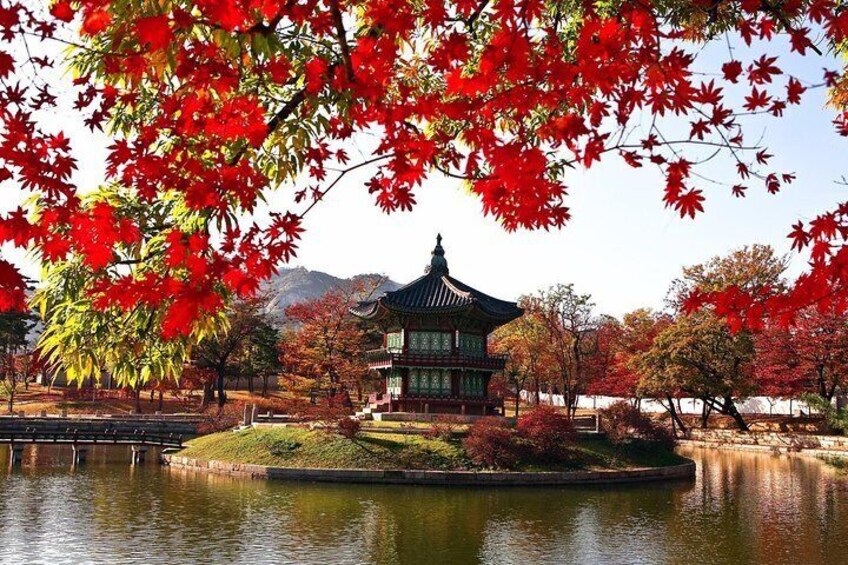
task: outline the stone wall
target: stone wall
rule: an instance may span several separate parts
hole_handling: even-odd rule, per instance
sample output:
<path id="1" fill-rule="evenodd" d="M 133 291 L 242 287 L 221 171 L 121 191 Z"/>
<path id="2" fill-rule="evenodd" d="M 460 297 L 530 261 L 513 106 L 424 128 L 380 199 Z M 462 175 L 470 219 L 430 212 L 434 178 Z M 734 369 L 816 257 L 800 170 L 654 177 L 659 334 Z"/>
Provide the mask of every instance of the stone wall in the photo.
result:
<path id="1" fill-rule="evenodd" d="M 848 437 L 844 436 L 767 432 L 742 432 L 733 430 L 713 429 L 704 430 L 698 429 L 690 429 L 686 435 L 685 444 L 712 447 L 722 447 L 753 451 L 765 451 L 779 453 L 802 453 L 814 455 L 833 454 L 843 456 L 848 456 Z"/>
<path id="2" fill-rule="evenodd" d="M 616 471 L 527 472 L 499 472 L 338 469 L 301 469 L 201 460 L 166 453 L 161 456 L 161 462 L 174 468 L 232 476 L 258 479 L 299 480 L 315 482 L 342 482 L 384 484 L 403 484 L 457 486 L 539 486 L 632 483 L 695 478 L 695 462 L 690 462 L 676 466 Z"/>

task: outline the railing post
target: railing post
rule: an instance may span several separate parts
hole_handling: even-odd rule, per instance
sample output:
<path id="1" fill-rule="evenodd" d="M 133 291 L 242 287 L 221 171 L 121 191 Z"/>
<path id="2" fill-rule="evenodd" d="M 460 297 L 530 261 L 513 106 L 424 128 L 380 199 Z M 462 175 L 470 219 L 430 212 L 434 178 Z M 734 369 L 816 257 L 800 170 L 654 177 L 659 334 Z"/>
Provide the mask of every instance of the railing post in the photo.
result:
<path id="1" fill-rule="evenodd" d="M 24 445 L 20 444 L 13 443 L 10 444 L 10 466 L 14 466 L 22 463 Z"/>
<path id="2" fill-rule="evenodd" d="M 76 443 L 73 443 L 73 466 L 78 466 L 86 462 L 87 448 Z"/>
<path id="3" fill-rule="evenodd" d="M 144 463 L 148 447 L 144 445 L 132 445 L 132 460 L 131 464 L 135 467 Z"/>

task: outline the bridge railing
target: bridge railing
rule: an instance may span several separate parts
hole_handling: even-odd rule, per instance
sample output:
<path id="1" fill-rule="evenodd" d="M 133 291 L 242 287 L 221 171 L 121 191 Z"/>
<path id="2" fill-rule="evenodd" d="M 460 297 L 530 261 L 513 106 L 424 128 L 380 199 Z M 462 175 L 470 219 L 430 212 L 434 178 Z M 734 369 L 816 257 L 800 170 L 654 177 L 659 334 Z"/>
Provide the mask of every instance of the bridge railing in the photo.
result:
<path id="1" fill-rule="evenodd" d="M 183 444 L 183 436 L 179 434 L 159 434 L 136 430 L 131 433 L 114 430 L 102 430 L 98 431 L 82 430 L 68 428 L 64 431 L 50 430 L 41 430 L 34 428 L 29 428 L 25 430 L 0 430 L 0 443 L 6 444 L 27 443 L 52 444 L 101 444 L 140 445 L 181 448 Z"/>

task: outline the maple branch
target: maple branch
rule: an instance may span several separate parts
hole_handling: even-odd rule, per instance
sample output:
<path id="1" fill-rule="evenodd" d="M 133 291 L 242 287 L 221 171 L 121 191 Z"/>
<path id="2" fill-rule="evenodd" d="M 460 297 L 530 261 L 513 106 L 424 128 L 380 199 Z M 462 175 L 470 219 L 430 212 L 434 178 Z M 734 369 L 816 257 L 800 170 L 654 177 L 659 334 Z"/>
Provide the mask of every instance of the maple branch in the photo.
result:
<path id="1" fill-rule="evenodd" d="M 393 157 L 394 154 L 387 154 L 368 159 L 341 171 L 339 173 L 332 183 L 323 190 L 314 198 L 312 202 L 298 217 L 302 218 L 314 208 L 318 202 L 320 202 L 326 194 L 340 182 L 344 176 L 353 171 L 379 161 Z"/>
<path id="2" fill-rule="evenodd" d="M 266 138 L 272 134 L 286 118 L 288 118 L 295 110 L 306 98 L 306 88 L 302 88 L 287 102 L 283 106 L 268 122 L 266 126 L 267 131 Z M 228 162 L 228 166 L 233 166 L 246 154 L 248 145 L 244 144 Z"/>
<path id="3" fill-rule="evenodd" d="M 767 0 L 762 0 L 761 9 L 776 18 L 784 27 L 788 31 L 793 32 L 797 32 L 792 25 L 788 18 Z M 815 44 L 808 40 L 808 47 L 820 56 L 824 56 L 822 52 Z"/>
<path id="4" fill-rule="evenodd" d="M 488 177 L 476 177 L 458 174 L 452 172 L 448 169 L 439 164 L 435 159 L 433 162 L 433 167 L 448 177 L 460 180 L 471 181 L 482 180 Z"/>
<path id="5" fill-rule="evenodd" d="M 355 76 L 350 54 L 350 48 L 346 36 L 341 10 L 340 11 L 338 0 L 330 0 L 330 5 L 334 23 L 342 54 L 342 56 L 347 74 L 348 80 L 355 81 Z"/>
<path id="6" fill-rule="evenodd" d="M 472 34 L 474 34 L 473 28 L 476 21 L 481 15 L 489 3 L 490 0 L 483 0 L 478 6 L 477 8 L 469 17 L 465 22 Z"/>

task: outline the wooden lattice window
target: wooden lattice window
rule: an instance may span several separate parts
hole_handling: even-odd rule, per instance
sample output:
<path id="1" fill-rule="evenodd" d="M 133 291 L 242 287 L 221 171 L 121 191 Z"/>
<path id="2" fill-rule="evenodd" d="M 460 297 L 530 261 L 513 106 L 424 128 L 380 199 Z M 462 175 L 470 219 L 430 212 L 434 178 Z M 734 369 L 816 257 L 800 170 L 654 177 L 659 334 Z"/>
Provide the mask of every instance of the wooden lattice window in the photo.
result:
<path id="1" fill-rule="evenodd" d="M 447 332 L 413 331 L 409 333 L 409 350 L 413 352 L 422 353 L 433 353 L 442 354 L 449 353 L 452 348 L 452 334 Z"/>
<path id="2" fill-rule="evenodd" d="M 485 337 L 481 335 L 463 333 L 459 333 L 459 347 L 461 351 L 472 354 L 483 355 L 485 351 Z"/>

